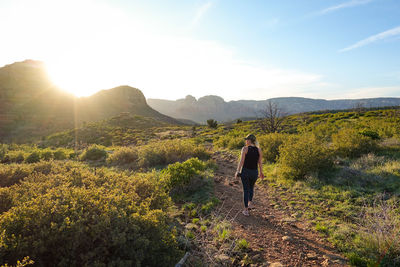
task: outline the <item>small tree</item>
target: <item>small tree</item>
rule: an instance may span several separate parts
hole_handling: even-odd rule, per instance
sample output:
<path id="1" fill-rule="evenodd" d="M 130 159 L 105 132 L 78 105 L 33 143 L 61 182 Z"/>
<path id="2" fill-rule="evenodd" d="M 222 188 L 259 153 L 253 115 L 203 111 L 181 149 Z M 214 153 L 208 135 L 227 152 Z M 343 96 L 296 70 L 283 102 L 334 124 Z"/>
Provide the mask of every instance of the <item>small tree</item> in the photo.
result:
<path id="1" fill-rule="evenodd" d="M 268 101 L 268 102 L 265 108 L 260 111 L 261 115 L 262 116 L 260 120 L 258 120 L 258 125 L 261 130 L 266 133 L 272 133 L 279 132 L 282 130 L 285 117 L 288 114 L 285 112 L 280 108 L 279 108 L 277 104 L 272 102 L 273 101 Z"/>
<path id="2" fill-rule="evenodd" d="M 191 135 L 192 137 L 196 136 L 196 126 L 192 126 L 192 130 Z"/>
<path id="3" fill-rule="evenodd" d="M 209 119 L 208 121 L 207 119 L 207 125 L 211 128 L 217 128 L 218 123 L 217 122 L 217 121 L 213 119 Z"/>
<path id="4" fill-rule="evenodd" d="M 359 115 L 366 110 L 365 103 L 361 102 L 357 102 L 354 106 L 354 108 L 353 108 L 358 115 Z"/>

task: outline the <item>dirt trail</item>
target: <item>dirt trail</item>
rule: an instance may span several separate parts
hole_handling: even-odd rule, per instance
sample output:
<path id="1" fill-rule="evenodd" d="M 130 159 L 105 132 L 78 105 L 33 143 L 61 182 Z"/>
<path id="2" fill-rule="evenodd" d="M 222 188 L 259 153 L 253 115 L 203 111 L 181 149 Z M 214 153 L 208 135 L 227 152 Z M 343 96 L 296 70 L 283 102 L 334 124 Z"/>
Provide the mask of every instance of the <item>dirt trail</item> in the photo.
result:
<path id="1" fill-rule="evenodd" d="M 221 200 L 220 208 L 222 215 L 225 215 L 227 219 L 232 219 L 234 235 L 246 239 L 250 244 L 252 250 L 249 254 L 255 264 L 251 266 L 348 266 L 345 259 L 327 242 L 306 223 L 292 217 L 288 210 L 277 210 L 271 202 L 279 202 L 281 197 L 275 192 L 264 185 L 256 184 L 253 202 L 256 208 L 250 212 L 249 218 L 240 213 L 243 209 L 243 195 L 242 186 L 240 180 L 234 178 L 234 174 L 237 166 L 237 158 L 225 152 L 214 152 L 213 159 L 217 162 L 218 166 L 215 177 L 216 184 L 215 189 L 215 196 Z"/>

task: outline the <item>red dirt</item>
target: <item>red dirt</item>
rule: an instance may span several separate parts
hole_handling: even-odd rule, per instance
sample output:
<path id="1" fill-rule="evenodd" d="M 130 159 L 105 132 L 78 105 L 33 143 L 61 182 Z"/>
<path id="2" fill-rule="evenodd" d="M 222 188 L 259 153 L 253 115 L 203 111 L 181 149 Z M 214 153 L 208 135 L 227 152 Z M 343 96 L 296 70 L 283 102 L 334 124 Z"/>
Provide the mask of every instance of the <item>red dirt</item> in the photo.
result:
<path id="1" fill-rule="evenodd" d="M 256 184 L 253 202 L 256 208 L 250 212 L 250 216 L 246 217 L 241 213 L 244 207 L 242 186 L 239 179 L 234 178 L 234 174 L 237 166 L 237 157 L 225 152 L 215 152 L 213 158 L 216 162 L 218 166 L 215 176 L 215 196 L 222 201 L 219 208 L 221 213 L 227 219 L 232 221 L 233 232 L 235 236 L 246 239 L 250 245 L 251 251 L 249 255 L 254 263 L 250 266 L 274 266 L 272 263 L 282 263 L 275 266 L 348 266 L 344 257 L 339 254 L 321 235 L 314 231 L 309 223 L 294 218 L 290 212 L 286 210 L 278 210 L 271 204 L 272 200 L 279 203 L 281 196 L 273 190 L 262 184 Z M 290 240 L 282 240 L 283 236 Z"/>

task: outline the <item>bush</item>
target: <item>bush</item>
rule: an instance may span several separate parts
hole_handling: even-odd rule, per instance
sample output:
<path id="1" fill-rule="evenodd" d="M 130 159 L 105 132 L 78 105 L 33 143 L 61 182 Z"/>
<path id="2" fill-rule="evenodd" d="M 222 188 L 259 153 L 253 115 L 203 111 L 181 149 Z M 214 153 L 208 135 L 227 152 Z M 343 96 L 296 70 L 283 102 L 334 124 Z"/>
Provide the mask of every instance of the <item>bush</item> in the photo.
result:
<path id="1" fill-rule="evenodd" d="M 70 152 L 68 158 L 71 159 L 76 159 L 78 155 L 76 152 Z"/>
<path id="2" fill-rule="evenodd" d="M 328 169 L 332 166 L 331 154 L 325 144 L 317 140 L 315 136 L 309 135 L 303 136 L 290 136 L 286 142 L 279 147 L 280 155 L 278 162 L 279 170 L 280 173 L 283 177 L 291 179 L 303 179 L 308 175 Z"/>
<path id="3" fill-rule="evenodd" d="M 13 197 L 10 189 L 8 188 L 0 188 L 0 213 L 2 213 L 8 211 L 13 205 Z"/>
<path id="4" fill-rule="evenodd" d="M 364 215 L 362 220 L 363 224 L 359 231 L 360 241 L 359 239 L 360 253 L 361 255 L 374 260 L 375 262 L 374 266 L 398 266 L 400 263 L 400 218 L 398 215 L 399 200 L 392 201 L 388 200 L 388 201 L 383 200 L 383 196 L 381 196 L 376 198 L 372 206 L 373 207 L 365 208 Z"/>
<path id="5" fill-rule="evenodd" d="M 24 152 L 20 151 L 8 151 L 6 155 L 3 158 L 2 163 L 20 163 L 24 162 L 25 157 Z"/>
<path id="6" fill-rule="evenodd" d="M 32 168 L 28 165 L 17 165 L 13 164 L 11 165 L 6 165 L 0 166 L 0 187 L 5 187 L 13 185 L 19 182 L 26 177 L 31 174 L 32 170 Z"/>
<path id="7" fill-rule="evenodd" d="M 277 133 L 270 133 L 272 134 L 263 135 L 258 138 L 262 152 L 264 161 L 275 162 L 278 160 L 279 156 L 279 147 L 288 139 L 288 135 L 287 134 Z"/>
<path id="8" fill-rule="evenodd" d="M 232 149 L 238 149 L 242 148 L 245 144 L 245 142 L 243 136 L 234 136 L 230 134 L 228 134 L 226 135 L 221 136 L 213 143 L 218 147 L 220 147 Z"/>
<path id="9" fill-rule="evenodd" d="M 47 149 L 45 150 L 43 150 L 41 154 L 41 158 L 46 161 L 48 161 L 52 159 L 53 157 L 54 156 L 52 151 Z"/>
<path id="10" fill-rule="evenodd" d="M 337 133 L 332 135 L 332 148 L 335 153 L 340 156 L 347 157 L 356 157 L 370 152 L 374 152 L 377 147 L 377 142 L 370 137 L 360 134 L 357 130 L 353 129 L 346 128 L 341 130 Z"/>
<path id="11" fill-rule="evenodd" d="M 54 159 L 59 160 L 63 160 L 67 159 L 67 155 L 65 151 L 62 149 L 57 149 L 54 153 Z"/>
<path id="12" fill-rule="evenodd" d="M 30 154 L 28 156 L 25 160 L 25 162 L 30 163 L 35 163 L 40 161 L 40 156 L 39 152 L 35 151 Z"/>
<path id="13" fill-rule="evenodd" d="M 207 125 L 211 128 L 217 128 L 218 124 L 218 122 L 216 120 L 210 119 L 208 120 L 207 121 Z"/>
<path id="14" fill-rule="evenodd" d="M 249 248 L 249 244 L 246 239 L 242 239 L 238 240 L 238 241 L 236 245 L 236 249 L 239 250 L 245 251 Z"/>
<path id="15" fill-rule="evenodd" d="M 18 163 L 22 163 L 24 160 L 24 155 L 21 151 L 20 153 L 18 153 L 15 159 L 15 162 Z"/>
<path id="16" fill-rule="evenodd" d="M 371 138 L 373 140 L 379 140 L 380 138 L 379 134 L 377 132 L 369 130 L 364 130 L 360 132 L 361 135 Z"/>
<path id="17" fill-rule="evenodd" d="M 7 146 L 5 145 L 0 144 L 0 162 L 2 162 L 7 152 Z"/>
<path id="18" fill-rule="evenodd" d="M 136 148 L 130 147 L 120 147 L 111 154 L 109 158 L 108 157 L 108 162 L 114 165 L 125 165 L 129 164 L 135 166 L 137 165 L 138 155 L 138 151 Z"/>
<path id="19" fill-rule="evenodd" d="M 13 264 L 27 255 L 39 266 L 171 266 L 179 260 L 179 252 L 175 238 L 176 231 L 170 227 L 171 223 L 167 213 L 172 203 L 168 195 L 162 187 L 156 173 L 140 174 L 133 176 L 111 172 L 105 169 L 99 169 L 96 175 L 87 170 L 85 166 L 74 162 L 45 163 L 54 165 L 49 174 L 37 173 L 28 177 L 19 186 L 0 189 L 0 209 L 9 211 L 0 214 L 0 228 L 2 232 L 0 250 L 0 264 Z M 15 169 L 16 165 L 8 165 Z"/>
<path id="20" fill-rule="evenodd" d="M 215 146 L 220 147 L 232 149 L 238 149 L 242 148 L 245 144 L 245 142 L 244 137 L 248 134 L 242 130 L 238 130 L 232 129 L 234 130 L 230 130 L 225 134 L 220 134 L 215 138 L 214 143 Z"/>
<path id="21" fill-rule="evenodd" d="M 157 166 L 164 165 L 176 162 L 181 162 L 186 160 L 192 157 L 197 157 L 201 159 L 208 159 L 210 156 L 204 147 L 198 146 L 192 142 L 184 140 L 167 140 L 155 144 L 151 144 L 138 148 L 138 167 L 143 168 L 148 168 Z"/>
<path id="22" fill-rule="evenodd" d="M 80 158 L 83 161 L 90 161 L 105 160 L 107 156 L 107 152 L 104 148 L 103 146 L 95 145 L 91 145 L 90 147 L 85 150 L 82 154 Z"/>
<path id="23" fill-rule="evenodd" d="M 196 158 L 192 158 L 180 164 L 179 162 L 169 165 L 167 169 L 163 170 L 163 174 L 167 174 L 167 178 L 164 181 L 166 185 L 166 188 L 170 190 L 174 188 L 176 189 L 181 188 L 189 184 L 192 179 L 202 171 L 204 171 L 206 167 L 206 163 L 203 162 Z"/>

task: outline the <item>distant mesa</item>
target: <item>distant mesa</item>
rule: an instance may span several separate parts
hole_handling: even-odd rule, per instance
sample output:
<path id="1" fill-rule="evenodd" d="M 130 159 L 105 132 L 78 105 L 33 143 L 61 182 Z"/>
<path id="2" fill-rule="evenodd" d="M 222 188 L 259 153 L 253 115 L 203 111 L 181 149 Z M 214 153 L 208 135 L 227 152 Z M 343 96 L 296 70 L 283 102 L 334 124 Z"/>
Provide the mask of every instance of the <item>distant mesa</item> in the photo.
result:
<path id="1" fill-rule="evenodd" d="M 221 122 L 232 121 L 239 118 L 255 118 L 260 117 L 261 110 L 265 108 L 268 102 L 271 101 L 275 103 L 288 114 L 292 114 L 305 112 L 327 110 L 338 110 L 351 109 L 360 104 L 365 108 L 373 107 L 396 106 L 400 106 L 400 98 L 379 98 L 357 99 L 330 100 L 305 98 L 299 97 L 285 97 L 273 98 L 259 101 L 253 100 L 243 100 L 226 102 L 222 97 L 210 95 L 202 97 L 197 100 L 193 97 L 189 95 L 183 99 L 179 99 L 175 101 L 158 99 L 146 99 L 149 106 L 162 113 L 175 118 L 180 118 L 194 121 L 198 123 L 205 123 L 207 119 L 211 118 Z"/>

